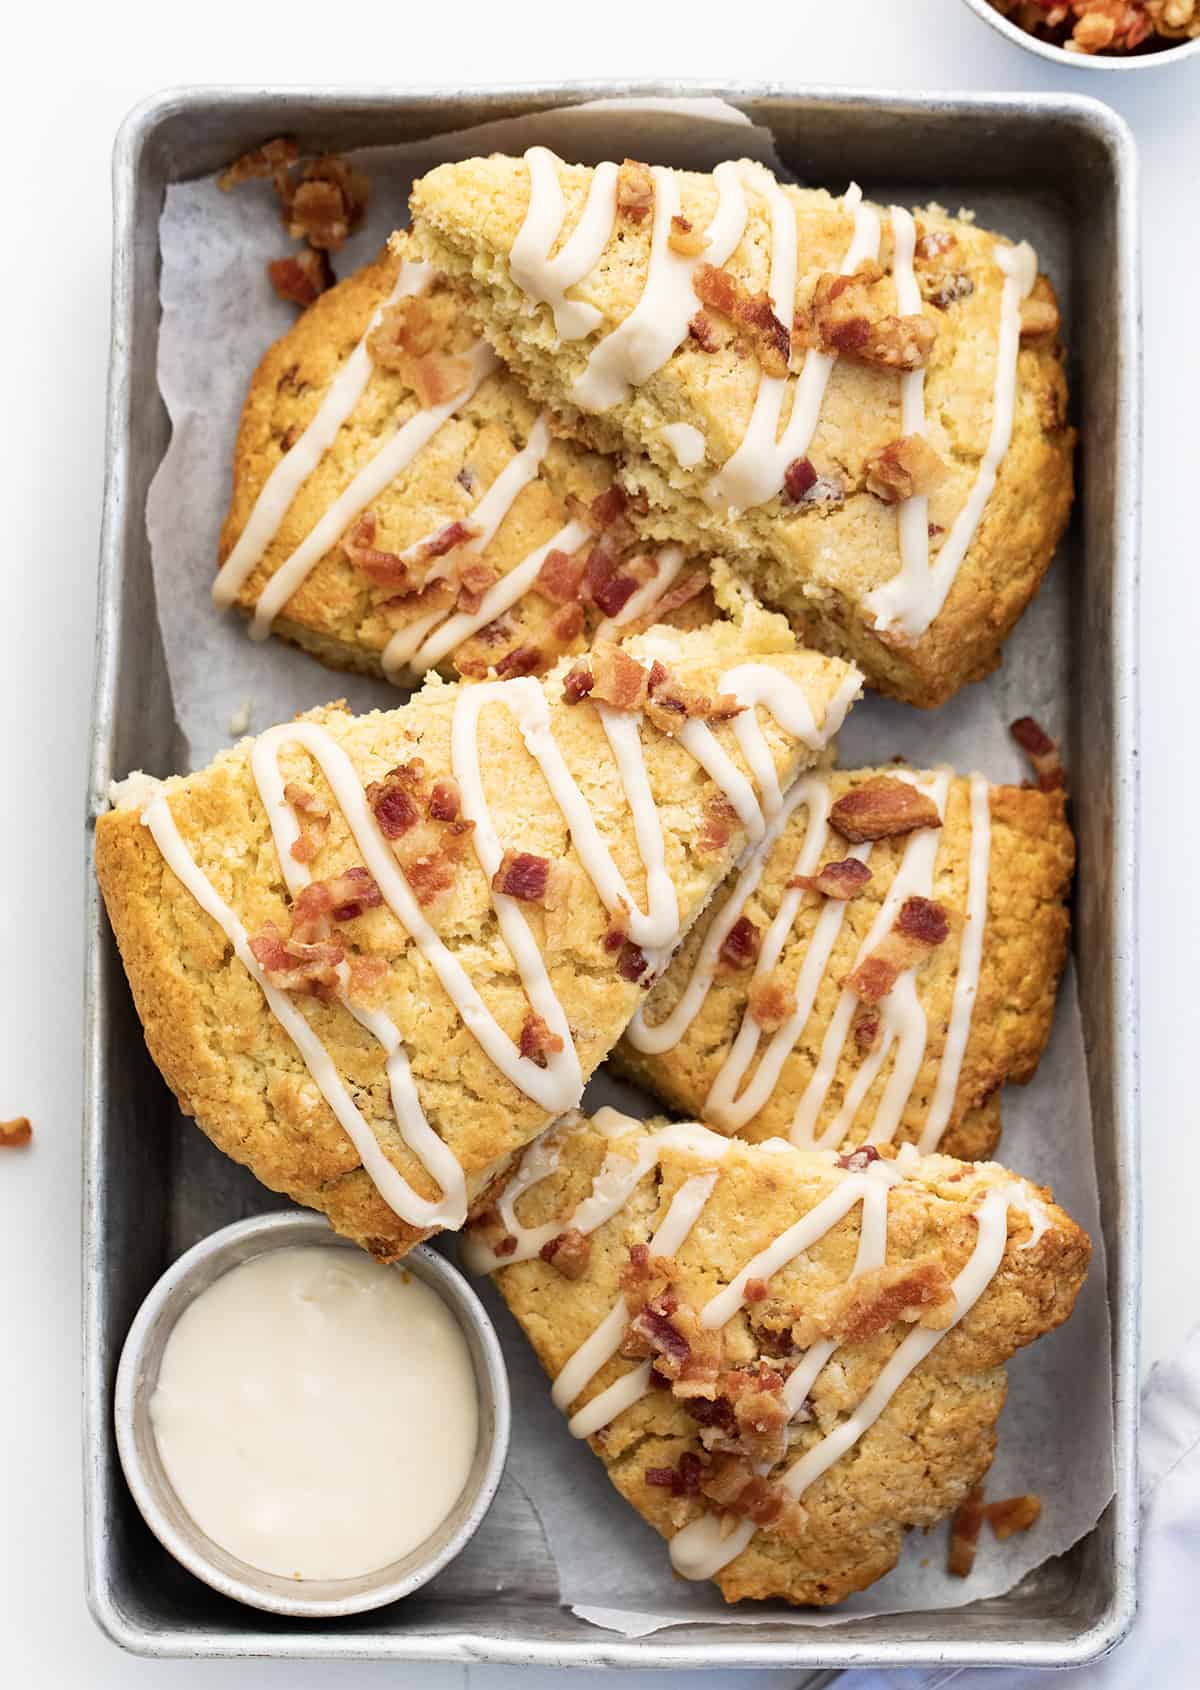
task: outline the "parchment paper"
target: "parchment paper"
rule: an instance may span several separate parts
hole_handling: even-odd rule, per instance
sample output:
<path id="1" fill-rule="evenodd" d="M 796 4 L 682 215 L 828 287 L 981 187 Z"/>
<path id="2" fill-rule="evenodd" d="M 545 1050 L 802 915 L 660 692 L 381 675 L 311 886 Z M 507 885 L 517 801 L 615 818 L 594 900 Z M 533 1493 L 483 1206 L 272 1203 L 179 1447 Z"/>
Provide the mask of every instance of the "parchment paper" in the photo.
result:
<path id="1" fill-rule="evenodd" d="M 233 738 L 340 695 L 356 710 L 396 704 L 402 695 L 382 682 L 334 674 L 278 641 L 252 645 L 240 617 L 217 615 L 209 599 L 237 420 L 248 380 L 263 351 L 293 321 L 293 310 L 272 295 L 263 266 L 290 247 L 265 183 L 221 195 L 212 179 L 170 188 L 161 221 L 162 300 L 158 380 L 174 426 L 171 444 L 150 491 L 147 515 L 160 617 L 178 715 L 196 767 Z M 942 1609 L 1003 1593 L 1050 1556 L 1064 1552 L 1095 1523 L 1113 1490 L 1109 1327 L 1084 1049 L 1073 974 L 1067 974 L 1051 1044 L 1034 1084 L 1005 1093 L 1002 1161 L 1046 1184 L 1094 1240 L 1093 1267 L 1068 1325 L 1015 1359 L 988 1495 L 1037 1492 L 1044 1508 L 1037 1527 L 1000 1545 L 985 1527 L 974 1574 L 964 1581 L 945 1574 L 946 1527 L 912 1537 L 895 1572 L 831 1613 L 770 1608 L 772 1621 L 818 1627 L 873 1613 Z M 696 1619 L 751 1626 L 765 1615 L 761 1604 L 728 1610 L 714 1588 L 674 1579 L 661 1540 L 616 1496 L 597 1461 L 570 1437 L 532 1353 L 493 1287 L 481 1288 L 501 1335 L 513 1389 L 512 1472 L 532 1500 L 558 1568 L 562 1602 L 595 1624 L 635 1635 Z M 583 163 L 631 153 L 652 162 L 707 169 L 726 156 L 753 156 L 779 167 L 770 135 L 718 101 L 603 102 L 441 137 L 431 143 L 359 154 L 373 186 L 369 223 L 335 260 L 339 275 L 349 275 L 403 221 L 410 180 L 439 161 L 542 142 Z M 855 708 L 841 736 L 841 761 L 848 766 L 903 756 L 918 766 L 947 762 L 1003 782 L 1027 775 L 1006 729 L 1012 718 L 1032 713 L 1056 735 L 1066 726 L 1069 583 L 1060 563 L 1007 647 L 1002 670 L 933 713 L 868 697 Z M 981 217 L 1017 238 L 1031 238 L 1052 275 L 1062 258 L 1059 227 L 1035 202 L 998 194 L 978 206 Z M 587 1106 L 613 1101 L 642 1116 L 657 1112 L 653 1100 L 601 1073 L 587 1089 Z M 910 202 L 937 197 L 937 184 L 917 184 Z"/>

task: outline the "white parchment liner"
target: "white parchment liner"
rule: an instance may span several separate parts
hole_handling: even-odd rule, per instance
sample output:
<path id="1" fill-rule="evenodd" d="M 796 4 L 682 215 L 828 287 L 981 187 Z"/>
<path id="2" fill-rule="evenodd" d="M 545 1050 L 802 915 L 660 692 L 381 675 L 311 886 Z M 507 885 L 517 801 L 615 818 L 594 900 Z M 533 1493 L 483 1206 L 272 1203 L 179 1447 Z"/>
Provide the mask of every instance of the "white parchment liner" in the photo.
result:
<path id="1" fill-rule="evenodd" d="M 635 1635 L 698 1619 L 751 1626 L 769 1611 L 772 1621 L 817 1627 L 872 1613 L 937 1610 L 1004 1593 L 1050 1556 L 1066 1550 L 1094 1525 L 1113 1490 L 1109 1326 L 1082 1031 L 1072 974 L 1064 985 L 1050 1047 L 1033 1086 L 1005 1092 L 1002 1160 L 1026 1176 L 1046 1183 L 1095 1241 L 1092 1268 L 1073 1317 L 1063 1329 L 1014 1359 L 988 1495 L 1037 1492 L 1044 1508 L 1037 1528 L 999 1545 L 985 1528 L 974 1574 L 965 1582 L 945 1574 L 946 1528 L 911 1537 L 898 1568 L 869 1591 L 828 1613 L 751 1605 L 728 1610 L 714 1588 L 674 1578 L 661 1540 L 611 1490 L 600 1463 L 569 1436 L 531 1352 L 491 1286 L 484 1289 L 502 1336 L 513 1386 L 514 1430 L 510 1469 L 538 1512 L 558 1568 L 562 1602 L 595 1624 Z M 228 497 L 232 444 L 247 382 L 263 351 L 295 318 L 266 283 L 264 264 L 290 249 L 272 193 L 264 183 L 221 194 L 211 179 L 170 188 L 161 221 L 163 315 L 157 372 L 174 433 L 149 494 L 147 518 L 159 612 L 179 721 L 197 767 L 233 738 L 231 722 L 248 709 L 251 731 L 341 695 L 357 710 L 398 703 L 402 695 L 382 682 L 331 673 L 279 641 L 251 644 L 240 617 L 216 614 L 209 599 L 219 532 Z M 708 170 L 723 157 L 775 158 L 771 135 L 717 101 L 600 102 L 360 155 L 374 186 L 367 225 L 335 260 L 342 277 L 372 256 L 392 228 L 404 224 L 410 181 L 437 162 L 497 150 L 518 152 L 537 140 L 583 163 L 630 153 L 653 162 Z M 1006 727 L 1016 715 L 1034 714 L 1054 733 L 1063 726 L 1068 693 L 1067 578 L 1062 560 L 1008 645 L 1002 670 L 935 713 L 870 698 L 857 705 L 840 739 L 843 764 L 881 763 L 898 754 L 921 766 L 946 761 L 1002 782 L 1026 777 Z M 1007 194 L 977 202 L 981 219 L 1037 246 L 1044 267 L 1055 272 L 1057 227 L 1036 205 Z M 653 1101 L 600 1074 L 588 1089 L 588 1102 L 620 1101 L 642 1116 L 655 1112 Z M 912 202 L 938 197 L 936 184 L 918 184 Z"/>

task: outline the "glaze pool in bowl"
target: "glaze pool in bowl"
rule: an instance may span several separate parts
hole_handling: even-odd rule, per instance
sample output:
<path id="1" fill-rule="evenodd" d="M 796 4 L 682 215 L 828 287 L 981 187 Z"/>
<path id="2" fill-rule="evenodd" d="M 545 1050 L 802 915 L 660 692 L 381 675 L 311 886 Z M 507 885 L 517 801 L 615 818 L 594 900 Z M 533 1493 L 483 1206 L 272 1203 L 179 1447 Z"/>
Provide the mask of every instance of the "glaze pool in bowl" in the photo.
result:
<path id="1" fill-rule="evenodd" d="M 471 1360 L 478 1400 L 478 1429 L 474 1454 L 464 1485 L 450 1511 L 424 1541 L 397 1560 L 351 1578 L 296 1579 L 260 1570 L 209 1538 L 184 1507 L 171 1482 L 155 1434 L 150 1408 L 168 1340 L 181 1316 L 203 1292 L 234 1269 L 274 1251 L 316 1246 L 361 1256 L 357 1246 L 332 1232 L 322 1217 L 289 1211 L 240 1221 L 204 1239 L 173 1264 L 151 1290 L 129 1330 L 118 1369 L 114 1407 L 118 1453 L 133 1497 L 154 1535 L 183 1566 L 219 1592 L 254 1608 L 298 1618 L 334 1618 L 367 1611 L 403 1598 L 427 1582 L 464 1548 L 487 1512 L 503 1470 L 509 1440 L 510 1410 L 507 1378 L 497 1337 L 480 1303 L 462 1276 L 437 1253 L 419 1246 L 390 1271 L 407 1271 L 434 1291 L 457 1323 Z"/>

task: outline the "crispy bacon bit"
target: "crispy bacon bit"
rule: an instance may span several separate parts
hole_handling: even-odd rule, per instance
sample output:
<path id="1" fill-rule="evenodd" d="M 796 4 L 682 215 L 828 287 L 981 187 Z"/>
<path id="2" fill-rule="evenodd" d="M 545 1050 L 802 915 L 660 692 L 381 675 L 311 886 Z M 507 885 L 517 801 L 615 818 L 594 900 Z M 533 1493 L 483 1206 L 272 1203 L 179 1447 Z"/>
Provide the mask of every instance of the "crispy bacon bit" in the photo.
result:
<path id="1" fill-rule="evenodd" d="M 578 602 L 562 606 L 552 618 L 549 624 L 549 634 L 555 643 L 564 648 L 574 642 L 583 631 L 584 621 L 583 607 Z"/>
<path id="2" fill-rule="evenodd" d="M 745 709 L 731 695 L 723 694 L 713 697 L 684 685 L 661 662 L 654 660 L 649 672 L 646 712 L 651 722 L 667 735 L 677 734 L 688 719 L 695 718 L 715 723 L 731 720 Z"/>
<path id="3" fill-rule="evenodd" d="M 768 1294 L 768 1282 L 760 1278 L 752 1278 L 746 1281 L 744 1288 L 744 1294 L 746 1302 L 755 1303 L 764 1301 Z"/>
<path id="4" fill-rule="evenodd" d="M 627 939 L 622 941 L 617 959 L 617 971 L 620 977 L 632 983 L 642 982 L 644 986 L 650 984 L 646 977 L 649 966 L 648 961 L 640 947 Z"/>
<path id="5" fill-rule="evenodd" d="M 833 804 L 830 813 L 830 823 L 841 836 L 854 843 L 900 835 L 923 827 L 940 827 L 942 822 L 934 801 L 910 783 L 887 776 L 879 776 L 849 790 Z"/>
<path id="6" fill-rule="evenodd" d="M 674 612 L 698 597 L 710 587 L 710 576 L 706 569 L 701 568 L 684 574 L 651 606 L 644 621 L 630 625 L 639 630 L 644 625 L 650 625 L 655 622 L 664 622 Z"/>
<path id="7" fill-rule="evenodd" d="M 515 1235 L 505 1234 L 493 1246 L 493 1252 L 497 1257 L 505 1258 L 515 1253 L 518 1241 Z"/>
<path id="8" fill-rule="evenodd" d="M 538 1067 L 546 1068 L 548 1054 L 556 1054 L 564 1048 L 561 1036 L 554 1033 L 540 1016 L 531 1012 L 526 1017 L 521 1030 L 519 1041 L 519 1055 L 533 1061 Z"/>
<path id="9" fill-rule="evenodd" d="M 354 919 L 370 908 L 379 907 L 383 901 L 378 885 L 365 868 L 356 866 L 334 876 L 312 882 L 300 891 L 293 906 L 293 938 L 304 944 L 314 944 L 329 937 L 332 922 L 342 922 Z"/>
<path id="10" fill-rule="evenodd" d="M 503 679 L 530 675 L 539 671 L 545 664 L 545 656 L 541 648 L 537 645 L 526 643 L 513 648 L 496 661 L 494 666 L 497 676 Z"/>
<path id="11" fill-rule="evenodd" d="M 878 1040 L 881 1026 L 881 1017 L 877 1011 L 861 1007 L 854 1017 L 852 1030 L 856 1046 L 861 1051 L 865 1052 L 874 1048 Z"/>
<path id="12" fill-rule="evenodd" d="M 266 268 L 273 289 L 280 298 L 304 308 L 312 304 L 320 295 L 334 284 L 336 278 L 326 251 L 311 249 L 268 262 Z"/>
<path id="13" fill-rule="evenodd" d="M 668 1288 L 654 1296 L 647 1296 L 650 1284 L 632 1285 L 632 1295 L 627 1291 L 627 1300 L 634 1311 L 621 1343 L 621 1353 L 629 1357 L 653 1357 L 658 1371 L 671 1380 L 673 1393 L 681 1399 L 714 1398 L 720 1369 L 721 1333 L 704 1329 L 694 1308 L 679 1302 L 668 1280 L 672 1262 L 654 1257 L 647 1263 L 652 1283 L 665 1280 Z"/>
<path id="14" fill-rule="evenodd" d="M 900 1321 L 941 1329 L 953 1319 L 956 1303 L 951 1281 L 939 1261 L 898 1263 L 855 1277 L 845 1289 L 837 1316 L 828 1326 L 826 1335 L 846 1344 L 862 1343 Z"/>
<path id="15" fill-rule="evenodd" d="M 785 1505 L 787 1495 L 782 1489 L 754 1471 L 745 1457 L 724 1454 L 717 1456 L 700 1481 L 701 1493 L 717 1503 L 721 1509 L 747 1518 L 760 1526 L 767 1526 L 779 1519 Z"/>
<path id="16" fill-rule="evenodd" d="M 892 990 L 901 972 L 922 962 L 948 936 L 949 923 L 945 908 L 935 901 L 913 895 L 905 900 L 890 931 L 876 947 L 846 978 L 845 985 L 859 997 L 875 1005 Z"/>
<path id="17" fill-rule="evenodd" d="M 17 1148 L 28 1144 L 32 1137 L 32 1127 L 28 1117 L 19 1117 L 6 1121 L 0 1122 L 0 1148 Z"/>
<path id="18" fill-rule="evenodd" d="M 290 853 L 295 860 L 306 863 L 312 860 L 318 852 L 330 825 L 330 818 L 327 806 L 309 789 L 296 782 L 287 782 L 283 794 L 286 803 L 303 815 L 307 824 L 290 847 Z"/>
<path id="19" fill-rule="evenodd" d="M 1041 1509 L 1040 1499 L 1036 1495 L 1027 1493 L 997 1501 L 987 1505 L 984 1512 L 997 1538 L 1002 1542 L 1015 1533 L 1029 1530 L 1039 1520 Z"/>
<path id="20" fill-rule="evenodd" d="M 578 552 L 572 556 L 556 548 L 548 552 L 533 583 L 533 590 L 554 604 L 565 605 L 578 599 L 588 561 L 587 553 Z"/>
<path id="21" fill-rule="evenodd" d="M 458 589 L 456 604 L 459 610 L 474 615 L 479 611 L 486 593 L 500 578 L 500 572 L 491 564 L 481 558 L 473 557 L 463 563 L 457 571 Z"/>
<path id="22" fill-rule="evenodd" d="M 668 238 L 668 246 L 673 252 L 686 257 L 695 257 L 705 250 L 709 242 L 708 231 L 697 230 L 689 218 L 677 214 L 672 216 Z"/>
<path id="23" fill-rule="evenodd" d="M 649 1303 L 634 1316 L 629 1325 L 629 1334 L 646 1347 L 646 1352 L 660 1355 L 668 1362 L 680 1367 L 689 1357 L 692 1351 L 688 1341 L 672 1322 L 654 1303 Z"/>
<path id="24" fill-rule="evenodd" d="M 635 223 L 641 223 L 652 210 L 654 199 L 654 180 L 650 167 L 642 162 L 626 158 L 618 171 L 617 202 L 618 214 Z"/>
<path id="25" fill-rule="evenodd" d="M 619 646 L 609 641 L 596 641 L 591 653 L 591 685 L 585 689 L 595 702 L 603 702 L 620 711 L 637 711 L 645 705 L 649 693 L 650 672 Z M 567 676 L 568 685 L 580 671 L 576 670 Z"/>
<path id="26" fill-rule="evenodd" d="M 732 969 L 742 970 L 752 965 L 759 953 L 761 936 L 758 928 L 750 917 L 743 915 L 734 922 L 719 948 L 719 959 Z"/>
<path id="27" fill-rule="evenodd" d="M 409 550 L 408 557 L 413 564 L 423 564 L 446 556 L 451 552 L 477 538 L 480 531 L 477 525 L 459 520 L 453 520 L 445 525 L 431 536 Z"/>
<path id="28" fill-rule="evenodd" d="M 260 934 L 250 938 L 250 948 L 270 984 L 286 991 L 310 991 L 333 990 L 338 984 L 337 968 L 344 958 L 344 948 L 338 943 L 303 944 L 293 939 L 285 939 L 275 924 L 267 924 Z"/>
<path id="29" fill-rule="evenodd" d="M 885 310 L 879 290 L 885 276 L 876 262 L 868 261 L 851 275 L 821 274 L 816 284 L 812 305 L 812 323 L 821 347 L 889 369 L 912 370 L 925 366 L 937 335 L 936 326 L 920 313 L 900 317 Z"/>
<path id="30" fill-rule="evenodd" d="M 300 182 L 291 193 L 290 204 L 285 207 L 289 233 L 293 238 L 306 240 L 311 247 L 338 251 L 363 220 L 369 195 L 369 183 L 365 175 L 334 154 L 309 161 L 303 168 Z"/>
<path id="31" fill-rule="evenodd" d="M 421 807 L 416 796 L 423 773 L 423 767 L 418 758 L 390 770 L 381 782 L 371 783 L 366 789 L 366 796 L 381 831 L 388 840 L 395 840 L 411 830 L 421 820 Z"/>
<path id="32" fill-rule="evenodd" d="M 445 818 L 433 815 L 434 793 L 439 791 L 438 808 L 453 807 L 450 782 L 439 782 L 432 792 L 426 782 L 424 765 L 417 757 L 390 770 L 383 780 L 367 786 L 366 796 L 382 833 L 389 841 L 410 886 L 422 906 L 431 905 L 453 887 L 456 869 L 466 852 L 474 823 L 461 817 Z"/>
<path id="33" fill-rule="evenodd" d="M 577 665 L 565 675 L 563 686 L 563 697 L 566 704 L 574 704 L 581 701 L 593 691 L 595 679 L 591 671 L 584 665 Z"/>
<path id="34" fill-rule="evenodd" d="M 273 178 L 282 198 L 286 189 L 288 168 L 299 160 L 299 146 L 293 137 L 279 137 L 268 141 L 261 147 L 245 153 L 217 177 L 218 186 L 224 193 L 248 180 Z"/>
<path id="35" fill-rule="evenodd" d="M 791 1414 L 783 1396 L 784 1381 L 781 1374 L 760 1360 L 753 1366 L 730 1371 L 721 1376 L 719 1388 L 721 1394 L 733 1404 L 737 1448 L 757 1464 L 769 1465 L 782 1458 L 786 1450 L 786 1428 Z"/>
<path id="36" fill-rule="evenodd" d="M 431 819 L 446 822 L 457 821 L 461 814 L 461 796 L 457 781 L 452 777 L 445 777 L 435 782 L 430 796 L 429 813 Z"/>
<path id="37" fill-rule="evenodd" d="M 807 457 L 796 458 L 787 466 L 784 476 L 784 487 L 787 498 L 793 503 L 798 502 L 813 488 L 818 479 L 817 471 Z"/>
<path id="38" fill-rule="evenodd" d="M 701 351 L 711 354 L 721 351 L 727 342 L 709 315 L 703 310 L 698 310 L 689 321 L 688 328 L 689 334 Z"/>
<path id="39" fill-rule="evenodd" d="M 709 264 L 698 265 L 692 277 L 693 290 L 703 305 L 727 317 L 751 339 L 763 371 L 767 376 L 781 377 L 787 374 L 791 350 L 791 331 L 775 316 L 769 296 L 764 290 L 751 295 L 730 272 Z"/>
<path id="40" fill-rule="evenodd" d="M 773 1032 L 786 1023 L 796 1008 L 796 996 L 794 987 L 788 984 L 780 970 L 774 970 L 751 981 L 748 993 L 748 1007 L 750 1015 L 764 1032 Z"/>
<path id="41" fill-rule="evenodd" d="M 724 793 L 719 792 L 708 797 L 702 807 L 702 821 L 701 830 L 697 838 L 697 850 L 706 853 L 714 853 L 724 849 L 728 844 L 740 822 L 737 812 Z"/>
<path id="42" fill-rule="evenodd" d="M 864 1171 L 873 1163 L 880 1160 L 878 1149 L 871 1145 L 862 1145 L 852 1151 L 841 1154 L 837 1159 L 838 1166 L 849 1171 L 858 1172 Z"/>
<path id="43" fill-rule="evenodd" d="M 369 510 L 362 513 L 344 535 L 341 543 L 344 555 L 353 566 L 368 577 L 372 584 L 396 592 L 411 591 L 412 576 L 408 564 L 398 553 L 378 548 L 374 544 L 378 529 L 377 517 Z"/>
<path id="44" fill-rule="evenodd" d="M 1022 341 L 1056 334 L 1060 326 L 1060 319 L 1057 305 L 1047 283 L 1040 278 L 1034 292 L 1022 300 L 1020 310 L 1020 337 Z"/>
<path id="45" fill-rule="evenodd" d="M 910 434 L 893 440 L 868 457 L 865 466 L 865 480 L 868 490 L 886 503 L 895 503 L 930 492 L 944 476 L 946 465 L 921 434 Z"/>
<path id="46" fill-rule="evenodd" d="M 973 1487 L 955 1513 L 951 1524 L 947 1565 L 948 1573 L 965 1579 L 973 1570 L 979 1537 L 984 1517 L 982 1483 Z"/>
<path id="47" fill-rule="evenodd" d="M 841 901 L 848 901 L 862 892 L 871 881 L 872 871 L 868 865 L 856 858 L 851 857 L 825 864 L 816 875 L 794 875 L 787 883 L 788 888 L 800 888 Z"/>
<path id="48" fill-rule="evenodd" d="M 1013 722 L 1010 727 L 1012 737 L 1025 753 L 1033 768 L 1038 788 L 1046 792 L 1064 789 L 1068 781 L 1058 745 L 1032 717 L 1023 717 Z"/>
<path id="49" fill-rule="evenodd" d="M 644 1473 L 645 1484 L 669 1489 L 674 1497 L 692 1496 L 699 1494 L 701 1476 L 704 1470 L 700 1457 L 692 1451 L 684 1451 L 675 1467 L 647 1468 Z"/>
<path id="50" fill-rule="evenodd" d="M 550 862 L 546 857 L 509 848 L 505 851 L 500 864 L 492 879 L 493 890 L 527 902 L 542 903 L 545 897 L 549 878 Z"/>
<path id="51" fill-rule="evenodd" d="M 541 1258 L 553 1267 L 568 1280 L 578 1280 L 586 1269 L 590 1253 L 590 1237 L 572 1226 L 551 1239 L 540 1251 Z"/>

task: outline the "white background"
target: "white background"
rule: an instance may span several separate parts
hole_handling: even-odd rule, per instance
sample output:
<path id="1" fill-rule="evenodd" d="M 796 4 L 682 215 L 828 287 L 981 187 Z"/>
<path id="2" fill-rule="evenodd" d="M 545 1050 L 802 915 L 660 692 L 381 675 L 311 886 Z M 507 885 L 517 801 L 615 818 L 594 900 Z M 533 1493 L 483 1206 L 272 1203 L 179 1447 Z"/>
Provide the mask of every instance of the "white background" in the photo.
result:
<path id="1" fill-rule="evenodd" d="M 4 27 L 4 235 L 0 269 L 0 460 L 4 481 L 4 632 L 0 679 L 0 981 L 0 1118 L 28 1113 L 37 1134 L 31 1152 L 3 1154 L 0 1195 L 0 1685 L 32 1690 L 62 1686 L 233 1687 L 459 1686 L 463 1670 L 270 1663 L 148 1663 L 122 1655 L 95 1630 L 83 1603 L 80 1534 L 78 1279 L 82 817 L 92 655 L 95 566 L 104 463 L 103 408 L 108 332 L 110 146 L 121 116 L 143 95 L 182 82 L 442 84 L 675 76 L 919 89 L 1076 90 L 1106 98 L 1127 116 L 1141 145 L 1147 408 L 1143 591 L 1142 733 L 1144 857 L 1141 903 L 1147 1363 L 1175 1348 L 1197 1316 L 1194 1187 L 1186 1172 L 1196 1123 L 1196 959 L 1200 954 L 1192 843 L 1200 820 L 1200 790 L 1191 735 L 1200 616 L 1195 517 L 1200 339 L 1195 311 L 1200 267 L 1200 62 L 1124 77 L 1058 69 L 1010 46 L 955 0 L 769 0 L 716 7 L 694 0 L 523 1 L 516 7 L 474 0 L 345 8 L 299 0 L 268 6 L 212 0 L 198 9 L 136 3 L 52 7 L 43 0 L 11 11 Z M 794 1683 L 784 1674 L 720 1674 L 723 1690 Z M 472 1668 L 468 1682 L 491 1690 L 517 1683 L 516 1671 Z M 618 1680 L 631 1690 L 667 1679 L 646 1673 Z M 521 1672 L 531 1690 L 557 1675 Z M 589 1673 L 570 1680 L 580 1690 L 600 1680 Z"/>

